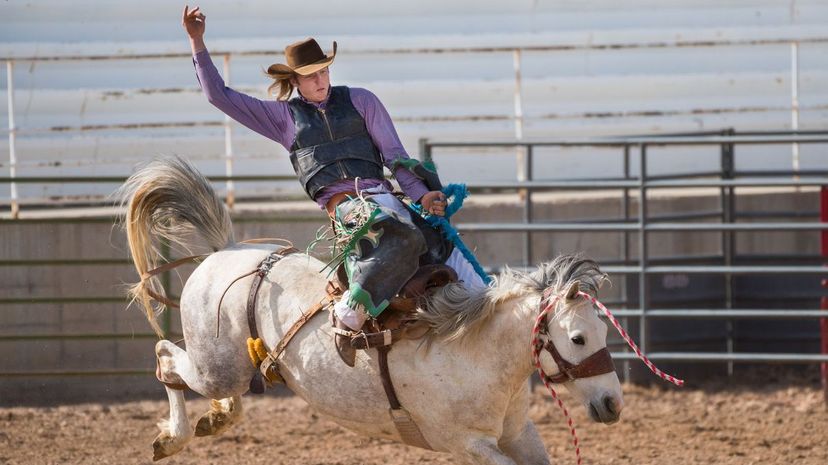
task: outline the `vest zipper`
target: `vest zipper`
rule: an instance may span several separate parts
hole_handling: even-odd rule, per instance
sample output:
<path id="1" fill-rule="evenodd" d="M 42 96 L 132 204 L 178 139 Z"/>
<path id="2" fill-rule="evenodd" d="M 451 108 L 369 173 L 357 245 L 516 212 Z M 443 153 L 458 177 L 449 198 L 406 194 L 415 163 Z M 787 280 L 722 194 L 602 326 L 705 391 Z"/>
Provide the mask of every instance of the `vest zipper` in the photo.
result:
<path id="1" fill-rule="evenodd" d="M 317 109 L 321 114 L 325 123 L 331 141 L 334 141 L 334 138 L 331 127 L 327 118 L 325 109 L 319 108 Z M 341 179 L 345 179 L 347 178 L 345 169 L 341 161 L 337 161 L 336 164 L 339 170 Z"/>
<path id="2" fill-rule="evenodd" d="M 331 127 L 328 120 L 326 115 L 326 111 L 323 109 L 319 108 L 318 110 L 321 114 L 325 123 L 327 129 L 331 140 L 333 142 L 334 138 Z"/>

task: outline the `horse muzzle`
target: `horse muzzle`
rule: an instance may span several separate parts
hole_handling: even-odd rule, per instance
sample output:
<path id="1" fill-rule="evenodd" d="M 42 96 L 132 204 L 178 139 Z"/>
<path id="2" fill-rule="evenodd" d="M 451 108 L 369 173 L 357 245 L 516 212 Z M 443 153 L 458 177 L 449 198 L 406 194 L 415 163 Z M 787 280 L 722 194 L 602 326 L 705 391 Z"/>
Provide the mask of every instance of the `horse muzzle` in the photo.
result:
<path id="1" fill-rule="evenodd" d="M 617 422 L 620 418 L 621 411 L 623 410 L 623 401 L 609 394 L 605 394 L 598 399 L 589 401 L 587 405 L 587 409 L 592 420 L 599 423 L 610 424 Z"/>

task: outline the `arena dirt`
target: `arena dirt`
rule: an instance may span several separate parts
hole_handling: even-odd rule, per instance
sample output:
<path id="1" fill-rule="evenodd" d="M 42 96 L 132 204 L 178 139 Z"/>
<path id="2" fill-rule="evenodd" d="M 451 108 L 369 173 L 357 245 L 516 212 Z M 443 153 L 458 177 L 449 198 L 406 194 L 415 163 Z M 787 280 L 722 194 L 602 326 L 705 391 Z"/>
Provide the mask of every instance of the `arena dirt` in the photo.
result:
<path id="1" fill-rule="evenodd" d="M 619 424 L 608 426 L 590 423 L 583 408 L 569 402 L 578 429 L 585 464 L 780 464 L 823 465 L 828 463 L 828 415 L 819 387 L 811 383 L 793 388 L 792 384 L 760 387 L 713 385 L 692 389 L 624 385 L 626 407 Z M 294 397 L 245 397 L 246 421 L 223 434 L 212 438 L 195 438 L 183 452 L 160 463 L 169 464 L 312 464 L 316 465 L 389 464 L 454 464 L 448 455 L 420 450 L 381 440 L 362 438 L 318 417 L 301 399 Z M 159 400 L 105 404 L 85 404 L 49 407 L 17 407 L 0 409 L 0 464 L 151 464 L 151 442 L 157 433 L 155 423 L 168 412 L 164 393 L 159 390 Z M 555 464 L 575 464 L 575 458 L 563 417 L 541 386 L 535 392 L 531 413 Z M 192 420 L 208 409 L 205 400 L 187 402 Z"/>

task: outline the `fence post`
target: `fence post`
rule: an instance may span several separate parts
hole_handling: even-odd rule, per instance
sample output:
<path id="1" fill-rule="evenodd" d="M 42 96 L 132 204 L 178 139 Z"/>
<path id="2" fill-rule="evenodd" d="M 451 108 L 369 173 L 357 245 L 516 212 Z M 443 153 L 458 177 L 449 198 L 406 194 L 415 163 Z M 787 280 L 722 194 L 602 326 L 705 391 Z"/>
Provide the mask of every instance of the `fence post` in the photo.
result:
<path id="1" fill-rule="evenodd" d="M 12 60 L 7 60 L 7 91 L 8 113 L 9 139 L 9 170 L 10 178 L 14 179 L 16 177 L 17 165 L 15 145 L 16 145 L 16 131 L 14 115 L 14 97 L 13 74 L 14 64 Z M 17 185 L 13 180 L 10 184 L 11 212 L 11 217 L 16 220 L 19 216 L 19 207 L 18 198 Z"/>
<path id="2" fill-rule="evenodd" d="M 525 156 L 523 169 L 526 181 L 532 181 L 533 177 L 533 172 L 532 168 L 533 160 L 533 145 L 528 143 L 525 147 Z M 532 209 L 532 193 L 531 189 L 524 189 L 524 196 L 523 221 L 527 225 L 533 222 Z M 524 266 L 529 267 L 532 263 L 532 257 L 533 253 L 532 246 L 532 234 L 529 230 L 524 233 Z"/>
<path id="3" fill-rule="evenodd" d="M 820 192 L 820 219 L 823 223 L 828 222 L 828 186 L 822 186 Z M 821 348 L 821 354 L 828 354 L 828 318 L 820 318 Z M 828 363 L 821 363 L 821 376 L 824 398 L 826 405 L 828 405 Z M 828 260 L 828 228 L 821 230 L 821 253 L 824 260 Z M 828 297 L 824 296 L 821 299 L 821 309 L 828 310 Z M 821 283 L 823 288 L 828 289 L 828 279 L 823 279 Z"/>
<path id="4" fill-rule="evenodd" d="M 431 151 L 431 147 L 428 141 L 428 138 L 419 138 L 418 142 L 419 150 L 419 157 L 421 162 L 433 162 L 432 157 Z"/>
<path id="5" fill-rule="evenodd" d="M 622 241 L 621 245 L 623 261 L 624 266 L 630 266 L 630 255 L 629 232 L 625 229 L 622 234 Z M 629 223 L 631 214 L 630 207 L 630 195 L 629 188 L 625 187 L 623 190 L 622 205 L 624 220 L 624 224 Z M 624 181 L 630 180 L 630 145 L 625 143 L 623 153 L 623 163 Z M 628 290 L 629 283 L 628 274 L 623 274 L 624 285 L 621 288 L 621 297 L 625 309 L 630 309 Z M 622 366 L 623 381 L 626 383 L 630 381 L 630 362 L 624 359 Z M 626 317 L 622 317 L 621 322 L 624 327 L 629 327 L 629 319 Z M 629 352 L 629 348 L 626 344 L 622 344 L 624 353 Z"/>
<path id="6" fill-rule="evenodd" d="M 799 99 L 799 41 L 791 41 L 791 130 L 795 133 L 799 128 L 799 114 L 800 110 Z M 792 168 L 796 180 L 798 173 L 800 169 L 800 161 L 799 144 L 795 142 L 791 145 L 792 155 Z"/>
<path id="7" fill-rule="evenodd" d="M 640 342 L 639 347 L 645 355 L 647 351 L 647 336 L 646 313 L 648 302 L 648 297 L 647 276 L 646 269 L 648 260 L 647 259 L 648 239 L 645 230 L 647 222 L 647 188 L 646 184 L 647 172 L 646 162 L 647 158 L 647 144 L 642 144 L 640 150 L 639 196 L 639 245 L 639 264 L 640 268 L 639 277 L 639 304 L 641 312 L 639 323 L 639 338 Z"/>
<path id="8" fill-rule="evenodd" d="M 720 179 L 734 180 L 734 143 L 722 143 L 720 147 L 720 162 L 721 170 Z M 734 187 L 720 187 L 720 193 L 721 209 L 722 213 L 721 218 L 721 223 L 733 223 L 735 219 L 734 208 L 735 210 Z M 721 244 L 724 266 L 733 266 L 734 243 L 732 232 L 722 230 L 721 235 Z M 731 273 L 725 273 L 723 277 L 725 289 L 725 309 L 729 310 L 733 308 L 733 278 Z M 728 318 L 725 322 L 726 330 L 726 349 L 728 354 L 733 353 L 734 347 L 733 337 L 734 329 L 734 321 Z M 728 377 L 733 375 L 734 363 L 730 360 L 727 364 Z M 735 131 L 730 128 L 722 131 L 722 136 L 735 136 Z"/>
<path id="9" fill-rule="evenodd" d="M 522 58 L 520 49 L 517 48 L 513 50 L 513 63 L 515 76 L 514 103 L 515 139 L 519 142 L 523 140 L 523 124 L 524 120 L 522 106 L 522 87 L 521 64 Z M 518 181 L 525 181 L 524 174 L 521 169 L 524 165 L 525 147 L 518 145 L 516 154 L 518 171 Z"/>

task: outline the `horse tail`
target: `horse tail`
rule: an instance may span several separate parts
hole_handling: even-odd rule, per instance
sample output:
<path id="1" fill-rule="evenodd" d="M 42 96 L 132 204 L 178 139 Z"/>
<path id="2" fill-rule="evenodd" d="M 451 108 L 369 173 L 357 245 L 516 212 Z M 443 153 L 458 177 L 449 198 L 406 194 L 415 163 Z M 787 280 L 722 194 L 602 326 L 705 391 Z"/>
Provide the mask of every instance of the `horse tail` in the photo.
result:
<path id="1" fill-rule="evenodd" d="M 153 304 L 153 294 L 165 299 L 165 292 L 157 276 L 146 276 L 147 272 L 157 267 L 161 255 L 157 249 L 162 239 L 171 244 L 176 244 L 189 251 L 192 245 L 193 232 L 202 237 L 213 251 L 220 250 L 234 243 L 231 220 L 228 212 L 206 178 L 187 161 L 179 157 L 167 157 L 153 161 L 129 177 L 116 194 L 126 211 L 123 226 L 126 231 L 131 256 L 141 281 L 131 286 L 129 292 L 133 301 L 139 301 L 144 309 L 149 322 L 159 337 L 163 337 L 163 332 L 156 320 L 156 315 L 165 309 L 162 303 Z"/>

